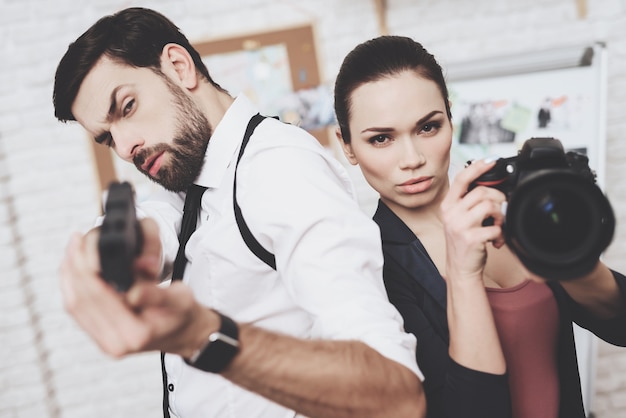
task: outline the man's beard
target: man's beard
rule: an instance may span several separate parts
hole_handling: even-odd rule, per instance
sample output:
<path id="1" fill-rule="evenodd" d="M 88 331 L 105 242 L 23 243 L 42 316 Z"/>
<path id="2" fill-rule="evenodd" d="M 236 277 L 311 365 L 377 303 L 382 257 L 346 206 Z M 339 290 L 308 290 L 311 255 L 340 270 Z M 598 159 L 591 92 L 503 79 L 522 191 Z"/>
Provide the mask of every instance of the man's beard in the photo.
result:
<path id="1" fill-rule="evenodd" d="M 207 119 L 192 100 L 178 86 L 171 82 L 167 76 L 162 75 L 173 97 L 173 103 L 176 109 L 177 127 L 175 135 L 171 144 L 161 143 L 149 148 L 141 149 L 132 160 L 136 168 L 151 180 L 161 185 L 166 189 L 175 192 L 185 191 L 198 177 L 202 169 L 209 140 L 212 134 L 212 129 Z M 167 153 L 167 164 L 161 165 L 156 178 L 151 176 L 148 171 L 141 168 L 147 158 L 163 152 Z"/>

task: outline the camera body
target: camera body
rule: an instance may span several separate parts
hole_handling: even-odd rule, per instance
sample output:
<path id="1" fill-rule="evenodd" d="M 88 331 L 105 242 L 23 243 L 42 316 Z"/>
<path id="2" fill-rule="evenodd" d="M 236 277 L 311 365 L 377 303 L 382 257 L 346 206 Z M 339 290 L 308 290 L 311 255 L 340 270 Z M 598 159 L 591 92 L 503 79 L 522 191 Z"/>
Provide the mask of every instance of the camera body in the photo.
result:
<path id="1" fill-rule="evenodd" d="M 553 138 L 530 138 L 524 144 L 518 155 L 497 160 L 495 166 L 475 180 L 470 186 L 470 190 L 478 186 L 484 186 L 496 188 L 505 194 L 508 202 L 503 231 L 507 244 L 530 271 L 546 279 L 565 280 L 583 276 L 594 268 L 601 254 L 611 242 L 615 227 L 615 218 L 609 201 L 596 184 L 595 172 L 590 169 L 586 155 L 572 151 L 565 153 L 561 141 Z"/>

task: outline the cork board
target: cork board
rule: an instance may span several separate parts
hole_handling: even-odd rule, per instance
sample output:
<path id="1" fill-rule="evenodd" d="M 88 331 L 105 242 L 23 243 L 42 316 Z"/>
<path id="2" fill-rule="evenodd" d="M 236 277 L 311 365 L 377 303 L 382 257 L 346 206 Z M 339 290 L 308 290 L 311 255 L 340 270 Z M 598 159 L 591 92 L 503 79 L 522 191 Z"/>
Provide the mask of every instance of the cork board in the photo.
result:
<path id="1" fill-rule="evenodd" d="M 202 57 L 208 59 L 217 56 L 233 55 L 239 53 L 248 53 L 250 60 L 246 61 L 241 61 L 240 66 L 245 63 L 249 66 L 256 65 L 251 56 L 256 52 L 261 52 L 265 50 L 271 53 L 270 47 L 279 47 L 284 48 L 288 69 L 285 73 L 290 79 L 290 88 L 294 92 L 313 89 L 321 85 L 321 79 L 318 66 L 313 27 L 309 25 L 254 34 L 250 34 L 198 43 L 194 45 Z M 311 128 L 303 126 L 325 146 L 329 145 L 329 131 L 327 126 L 318 126 Z M 217 82 L 221 84 L 225 74 L 215 73 L 216 67 L 209 62 L 205 61 L 212 77 Z M 272 65 L 272 71 L 279 72 L 276 66 L 281 64 L 276 57 Z M 272 96 L 272 92 L 264 91 L 260 95 Z M 292 121 L 280 115 L 282 120 L 291 123 Z M 238 79 L 238 85 L 244 84 L 244 80 Z M 274 79 L 274 85 L 280 84 L 280 80 Z M 329 121 L 327 120 L 321 125 L 329 125 Z M 328 97 L 322 98 L 328 103 Z"/>

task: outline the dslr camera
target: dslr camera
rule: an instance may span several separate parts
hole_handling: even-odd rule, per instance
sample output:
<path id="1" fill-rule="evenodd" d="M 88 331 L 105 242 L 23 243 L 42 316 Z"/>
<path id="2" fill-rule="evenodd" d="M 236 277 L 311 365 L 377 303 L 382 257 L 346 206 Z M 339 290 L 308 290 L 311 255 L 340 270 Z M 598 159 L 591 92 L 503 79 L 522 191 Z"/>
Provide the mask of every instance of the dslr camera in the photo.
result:
<path id="1" fill-rule="evenodd" d="M 601 254 L 611 242 L 615 227 L 615 219 L 610 203 L 597 185 L 595 172 L 590 169 L 586 155 L 574 151 L 565 152 L 560 141 L 553 138 L 531 138 L 526 141 L 517 156 L 498 159 L 494 167 L 475 180 L 470 186 L 470 190 L 479 185 L 496 188 L 505 194 L 508 201 L 503 231 L 507 244 L 530 271 L 546 279 L 565 280 L 583 276 L 593 270 Z"/>

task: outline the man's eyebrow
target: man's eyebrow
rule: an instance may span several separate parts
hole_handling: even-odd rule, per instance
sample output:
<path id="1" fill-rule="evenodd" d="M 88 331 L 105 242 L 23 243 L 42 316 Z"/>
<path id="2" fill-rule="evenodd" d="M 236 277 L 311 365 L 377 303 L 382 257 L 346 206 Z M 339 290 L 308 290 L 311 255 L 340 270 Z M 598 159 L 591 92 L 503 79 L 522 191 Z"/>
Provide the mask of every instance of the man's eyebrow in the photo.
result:
<path id="1" fill-rule="evenodd" d="M 107 139 L 110 135 L 110 133 L 109 132 L 105 132 L 103 133 L 98 135 L 94 137 L 95 142 L 99 144 L 103 144 Z"/>
<path id="2" fill-rule="evenodd" d="M 117 107 L 117 100 L 116 98 L 118 91 L 124 86 L 120 85 L 116 87 L 115 87 L 111 93 L 110 98 L 110 104 L 106 118 L 106 122 L 111 122 L 112 119 Z"/>
<path id="3" fill-rule="evenodd" d="M 116 97 L 118 92 L 124 85 L 119 85 L 113 89 L 110 95 L 110 103 L 105 120 L 108 124 L 111 122 L 116 111 L 117 105 L 117 101 Z M 99 134 L 93 137 L 96 143 L 101 144 L 105 142 L 110 135 L 109 131 Z"/>
<path id="4" fill-rule="evenodd" d="M 118 86 L 113 89 L 110 95 L 110 103 L 109 108 L 107 114 L 105 118 L 106 122 L 111 123 L 112 120 L 117 108 L 117 94 L 121 88 L 125 87 L 127 85 L 123 84 Z M 95 142 L 100 144 L 106 141 L 110 135 L 110 132 L 105 132 L 94 137 Z"/>

